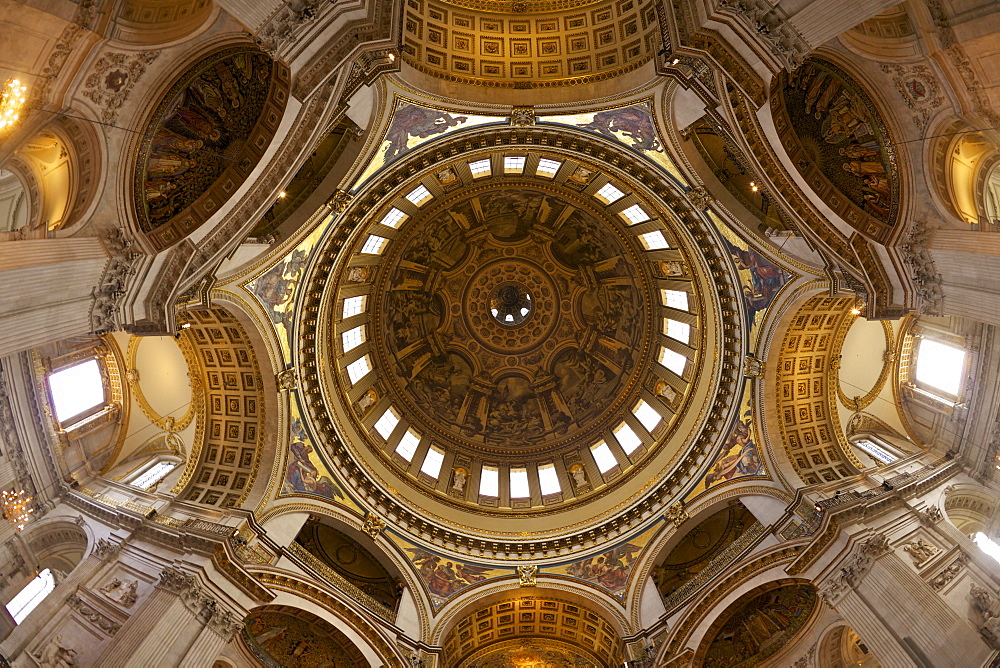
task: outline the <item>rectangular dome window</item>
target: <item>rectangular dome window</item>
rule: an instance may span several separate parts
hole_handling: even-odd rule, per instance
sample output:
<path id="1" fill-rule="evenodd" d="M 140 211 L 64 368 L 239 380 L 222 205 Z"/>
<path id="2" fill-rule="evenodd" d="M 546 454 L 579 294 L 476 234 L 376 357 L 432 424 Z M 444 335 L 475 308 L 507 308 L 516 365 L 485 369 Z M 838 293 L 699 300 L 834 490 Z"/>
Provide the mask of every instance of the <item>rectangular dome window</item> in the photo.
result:
<path id="1" fill-rule="evenodd" d="M 553 178 L 562 164 L 563 162 L 549 159 L 541 158 L 536 169 L 536 175 L 549 178 Z"/>
<path id="2" fill-rule="evenodd" d="M 505 156 L 504 161 L 504 173 L 514 173 L 519 174 L 523 172 L 525 165 L 526 158 L 523 156 Z"/>
<path id="3" fill-rule="evenodd" d="M 348 298 L 344 300 L 343 313 L 343 319 L 349 318 L 364 312 L 366 305 L 366 296 L 362 295 Z"/>
<path id="4" fill-rule="evenodd" d="M 147 490 L 162 479 L 178 465 L 174 462 L 164 461 L 159 461 L 129 483 L 132 486 L 145 490 Z"/>
<path id="5" fill-rule="evenodd" d="M 637 204 L 635 204 L 619 212 L 619 215 L 625 219 L 629 225 L 634 225 L 650 219 L 648 213 Z"/>
<path id="6" fill-rule="evenodd" d="M 48 375 L 48 380 L 57 421 L 63 422 L 69 419 L 104 403 L 105 397 L 103 380 L 97 360 L 91 359 Z"/>
<path id="7" fill-rule="evenodd" d="M 365 332 L 364 325 L 361 325 L 342 333 L 343 350 L 346 353 L 360 345 L 365 341 Z"/>
<path id="8" fill-rule="evenodd" d="M 538 467 L 538 477 L 541 494 L 544 496 L 555 494 L 561 492 L 561 487 L 556 469 L 554 464 L 545 464 Z"/>
<path id="9" fill-rule="evenodd" d="M 660 414 L 651 406 L 642 399 L 633 411 L 634 415 L 648 432 L 652 433 L 655 428 L 660 422 L 662 418 Z"/>
<path id="10" fill-rule="evenodd" d="M 677 374 L 678 376 L 682 376 L 686 366 L 687 358 L 683 355 L 667 348 L 662 348 L 661 351 L 659 361 L 663 366 Z"/>
<path id="11" fill-rule="evenodd" d="M 658 230 L 640 235 L 639 236 L 640 240 L 646 250 L 655 250 L 668 249 L 669 245 L 661 231 Z"/>
<path id="12" fill-rule="evenodd" d="M 932 339 L 922 338 L 919 343 L 916 360 L 915 376 L 917 381 L 940 391 L 951 397 L 957 398 L 960 388 L 964 369 L 965 351 L 959 348 L 944 344 Z"/>
<path id="13" fill-rule="evenodd" d="M 617 465 L 617 461 L 607 444 L 602 441 L 590 447 L 591 451 L 600 472 L 605 473 L 613 468 Z"/>
<path id="14" fill-rule="evenodd" d="M 419 435 L 408 428 L 395 449 L 395 453 L 398 454 L 408 462 L 412 461 L 418 447 L 420 439 Z"/>
<path id="15" fill-rule="evenodd" d="M 594 197 L 598 199 L 607 205 L 609 205 L 625 196 L 625 193 L 620 190 L 611 183 L 607 183 L 594 193 Z"/>
<path id="16" fill-rule="evenodd" d="M 688 296 L 685 291 L 664 289 L 661 292 L 662 301 L 665 306 L 679 310 L 685 311 L 689 311 Z"/>
<path id="17" fill-rule="evenodd" d="M 387 239 L 383 237 L 375 235 L 369 235 L 369 236 L 362 248 L 360 253 L 377 255 L 381 253 L 387 241 Z"/>
<path id="18" fill-rule="evenodd" d="M 888 464 L 897 460 L 897 457 L 892 454 L 869 439 L 856 439 L 852 444 L 876 460 L 884 464 Z"/>
<path id="19" fill-rule="evenodd" d="M 631 428 L 627 423 L 622 423 L 614 430 L 613 434 L 626 454 L 631 454 L 641 445 L 641 441 Z"/>
<path id="20" fill-rule="evenodd" d="M 530 498 L 530 493 L 527 469 L 523 468 L 512 468 L 510 471 L 510 498 Z"/>
<path id="21" fill-rule="evenodd" d="M 667 336 L 683 343 L 688 344 L 690 341 L 690 324 L 668 319 L 666 321 L 666 332 Z"/>
<path id="22" fill-rule="evenodd" d="M 348 375 L 352 385 L 356 384 L 359 380 L 368 374 L 371 370 L 370 363 L 367 355 L 353 362 L 347 366 Z"/>
<path id="23" fill-rule="evenodd" d="M 468 163 L 473 178 L 478 178 L 488 176 L 491 174 L 491 165 L 489 159 L 483 159 Z"/>
<path id="24" fill-rule="evenodd" d="M 439 476 L 444 458 L 444 452 L 433 446 L 427 450 L 421 469 L 421 472 L 436 480 Z"/>
<path id="25" fill-rule="evenodd" d="M 418 207 L 421 206 L 433 197 L 429 190 L 422 184 L 420 184 L 413 190 L 404 197 Z"/>
<path id="26" fill-rule="evenodd" d="M 499 493 L 499 475 L 497 467 L 484 465 L 481 470 L 480 487 L 479 492 L 481 496 L 498 497 Z"/>
<path id="27" fill-rule="evenodd" d="M 374 429 L 381 435 L 383 439 L 388 440 L 393 431 L 400 421 L 399 417 L 390 405 L 375 424 Z"/>
<path id="28" fill-rule="evenodd" d="M 400 223 L 404 221 L 408 216 L 403 212 L 393 206 L 380 222 L 381 224 L 394 229 L 398 227 Z"/>

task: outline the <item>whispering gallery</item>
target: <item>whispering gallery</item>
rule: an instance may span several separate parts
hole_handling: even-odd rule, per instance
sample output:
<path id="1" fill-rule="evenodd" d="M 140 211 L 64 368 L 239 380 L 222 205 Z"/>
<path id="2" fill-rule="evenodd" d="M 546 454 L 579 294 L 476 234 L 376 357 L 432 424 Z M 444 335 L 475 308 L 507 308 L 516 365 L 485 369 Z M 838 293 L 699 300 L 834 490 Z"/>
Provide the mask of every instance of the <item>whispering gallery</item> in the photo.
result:
<path id="1" fill-rule="evenodd" d="M 967 668 L 1000 664 L 1000 3 L 989 0 L 439 0 L 0 0 L 0 667 L 622 668 L 687 667 Z"/>

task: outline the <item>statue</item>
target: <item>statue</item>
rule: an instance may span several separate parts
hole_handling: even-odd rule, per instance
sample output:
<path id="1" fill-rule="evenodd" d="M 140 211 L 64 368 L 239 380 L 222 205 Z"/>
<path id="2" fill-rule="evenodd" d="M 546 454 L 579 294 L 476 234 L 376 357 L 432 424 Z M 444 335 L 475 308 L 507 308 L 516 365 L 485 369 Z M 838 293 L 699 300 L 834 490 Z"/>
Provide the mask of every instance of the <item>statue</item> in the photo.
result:
<path id="1" fill-rule="evenodd" d="M 452 489 L 458 493 L 463 493 L 467 478 L 467 475 L 465 470 L 461 468 L 455 468 L 453 471 Z"/>
<path id="2" fill-rule="evenodd" d="M 931 545 L 922 539 L 917 539 L 904 546 L 903 550 L 909 553 L 913 561 L 914 565 L 918 567 L 936 555 L 940 552 L 939 548 Z"/>
<path id="3" fill-rule="evenodd" d="M 587 485 L 586 473 L 582 465 L 577 464 L 570 468 L 569 472 L 572 477 L 574 485 L 578 489 Z"/>
<path id="4" fill-rule="evenodd" d="M 42 650 L 38 658 L 40 668 L 60 668 L 77 665 L 75 660 L 76 656 L 76 651 L 71 648 L 67 647 L 63 644 L 61 635 L 57 634 Z"/>
<path id="5" fill-rule="evenodd" d="M 117 578 L 115 578 L 110 582 L 98 590 L 110 597 L 110 595 L 118 591 L 122 585 L 122 581 Z"/>
<path id="6" fill-rule="evenodd" d="M 133 606 L 137 599 L 137 591 L 138 581 L 127 581 L 127 584 L 124 585 L 118 599 L 124 607 L 129 608 Z"/>

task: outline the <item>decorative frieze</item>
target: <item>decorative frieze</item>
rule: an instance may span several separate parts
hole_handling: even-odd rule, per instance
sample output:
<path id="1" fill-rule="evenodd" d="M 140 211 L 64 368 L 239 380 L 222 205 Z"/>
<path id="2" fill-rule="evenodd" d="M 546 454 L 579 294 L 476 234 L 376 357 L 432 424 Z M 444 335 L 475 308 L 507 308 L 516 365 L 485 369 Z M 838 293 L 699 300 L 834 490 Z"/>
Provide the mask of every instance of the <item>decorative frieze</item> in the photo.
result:
<path id="1" fill-rule="evenodd" d="M 686 510 L 682 502 L 677 502 L 667 509 L 664 516 L 667 521 L 672 522 L 675 527 L 682 525 L 685 521 L 689 519 L 689 515 Z"/>
<path id="2" fill-rule="evenodd" d="M 104 632 L 107 636 L 113 636 L 120 630 L 121 625 L 96 609 L 77 595 L 72 595 L 67 600 L 67 604 L 82 617 Z M 63 664 L 50 664 L 53 665 L 65 665 Z"/>
<path id="3" fill-rule="evenodd" d="M 909 554 L 915 567 L 920 568 L 941 552 L 940 548 L 930 544 L 921 537 L 906 544 L 902 549 Z"/>
<path id="4" fill-rule="evenodd" d="M 369 512 L 366 516 L 362 527 L 362 531 L 374 539 L 386 528 L 386 523 L 373 513 Z"/>
<path id="5" fill-rule="evenodd" d="M 520 586 L 534 586 L 536 583 L 536 577 L 538 569 L 537 565 L 521 565 L 517 567 L 518 578 Z"/>

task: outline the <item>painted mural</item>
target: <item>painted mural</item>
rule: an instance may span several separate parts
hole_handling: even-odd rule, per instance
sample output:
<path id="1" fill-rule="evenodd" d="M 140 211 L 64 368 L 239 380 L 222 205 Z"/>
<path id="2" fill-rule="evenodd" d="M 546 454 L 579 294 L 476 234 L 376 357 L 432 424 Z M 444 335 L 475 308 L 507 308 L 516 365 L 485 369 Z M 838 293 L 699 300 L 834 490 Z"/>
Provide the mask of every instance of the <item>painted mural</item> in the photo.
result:
<path id="1" fill-rule="evenodd" d="M 793 130 L 808 158 L 833 185 L 836 189 L 856 205 L 881 222 L 890 224 L 895 220 L 899 197 L 899 181 L 891 141 L 885 124 L 870 98 L 857 83 L 838 68 L 821 59 L 808 59 L 789 80 L 783 91 L 785 107 Z"/>
<path id="2" fill-rule="evenodd" d="M 744 478 L 767 477 L 767 471 L 757 441 L 753 417 L 752 388 L 751 383 L 745 381 L 740 406 L 740 410 L 732 428 L 726 438 L 714 463 L 705 476 L 687 497 L 687 501 L 711 488 L 727 482 Z"/>
<path id="3" fill-rule="evenodd" d="M 576 127 L 599 134 L 619 142 L 637 152 L 661 167 L 680 184 L 687 185 L 680 171 L 669 157 L 659 136 L 654 118 L 648 102 L 608 110 L 576 114 L 540 117 L 539 122 L 554 123 Z"/>
<path id="4" fill-rule="evenodd" d="M 746 329 L 749 340 L 753 341 L 763 319 L 762 313 L 770 306 L 782 287 L 792 279 L 792 275 L 750 246 L 726 224 L 722 220 L 714 211 L 709 210 L 708 215 L 719 230 L 740 277 L 746 313 Z"/>
<path id="5" fill-rule="evenodd" d="M 401 547 L 413 565 L 430 598 L 435 609 L 440 607 L 455 595 L 473 586 L 490 579 L 501 577 L 512 576 L 514 571 L 510 568 L 500 569 L 460 561 L 445 557 L 412 544 L 389 531 L 388 536 Z"/>
<path id="6" fill-rule="evenodd" d="M 747 668 L 758 665 L 784 647 L 802 628 L 817 605 L 817 595 L 814 587 L 806 584 L 791 584 L 760 592 L 756 589 L 735 602 L 720 618 L 722 626 L 713 625 L 706 637 L 711 637 L 700 664 L 706 668 Z"/>
<path id="7" fill-rule="evenodd" d="M 185 210 L 207 191 L 234 162 L 260 119 L 268 99 L 272 76 L 272 60 L 262 52 L 245 51 L 209 61 L 183 77 L 179 89 L 156 116 L 153 126 L 148 129 L 140 154 L 141 193 L 137 193 L 139 223 L 145 231 L 152 231 Z"/>
<path id="8" fill-rule="evenodd" d="M 301 278 L 313 250 L 334 217 L 330 216 L 283 258 L 272 267 L 242 286 L 259 301 L 275 329 L 285 362 L 291 362 L 290 350 L 295 301 Z"/>
<path id="9" fill-rule="evenodd" d="M 353 185 L 352 190 L 364 183 L 377 171 L 404 155 L 409 151 L 433 138 L 458 130 L 485 124 L 501 122 L 505 119 L 493 116 L 481 116 L 469 114 L 458 115 L 442 110 L 424 107 L 405 101 L 399 101 L 397 105 L 383 139 L 367 167 Z"/>
<path id="10" fill-rule="evenodd" d="M 623 599 L 634 564 L 642 550 L 658 529 L 658 525 L 632 539 L 616 546 L 600 554 L 588 558 L 549 568 L 544 569 L 546 573 L 561 574 L 576 578 L 605 589 L 619 600 Z"/>
<path id="11" fill-rule="evenodd" d="M 360 511 L 359 507 L 348 497 L 334 480 L 328 467 L 317 452 L 312 438 L 304 426 L 301 408 L 296 394 L 289 402 L 290 409 L 289 414 L 290 429 L 289 450 L 282 483 L 281 493 L 285 495 L 311 495 L 334 501 L 343 505 Z"/>
<path id="12" fill-rule="evenodd" d="M 329 623 L 306 611 L 283 608 L 282 611 L 265 610 L 252 612 L 246 620 L 243 635 L 246 644 L 266 668 L 360 668 L 371 666 L 360 650 L 340 631 Z"/>

